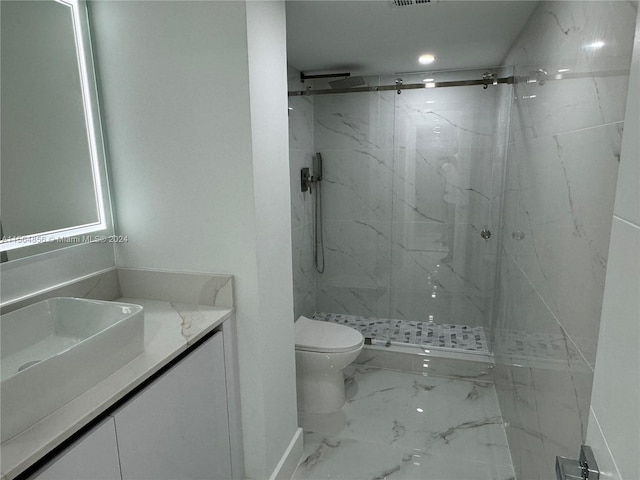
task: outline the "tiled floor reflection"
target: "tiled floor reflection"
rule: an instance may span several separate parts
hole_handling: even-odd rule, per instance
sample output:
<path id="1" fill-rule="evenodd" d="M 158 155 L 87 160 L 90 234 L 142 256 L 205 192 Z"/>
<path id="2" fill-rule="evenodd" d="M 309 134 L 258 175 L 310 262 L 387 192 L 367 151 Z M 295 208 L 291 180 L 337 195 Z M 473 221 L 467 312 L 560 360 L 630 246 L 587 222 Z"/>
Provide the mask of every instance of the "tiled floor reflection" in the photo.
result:
<path id="1" fill-rule="evenodd" d="M 314 319 L 346 325 L 359 330 L 365 338 L 371 339 L 372 343 L 384 345 L 389 339 L 391 344 L 421 346 L 445 350 L 462 350 L 469 353 L 489 354 L 484 328 L 450 324 L 438 324 L 430 322 L 374 318 L 352 315 L 316 312 L 313 317 Z"/>
<path id="2" fill-rule="evenodd" d="M 509 480 L 515 478 L 496 394 L 492 383 L 419 375 L 352 364 L 346 371 L 347 401 L 341 414 L 300 417 L 304 430 L 304 457 L 295 474 L 294 479 L 378 480 L 385 479 L 419 480 Z"/>

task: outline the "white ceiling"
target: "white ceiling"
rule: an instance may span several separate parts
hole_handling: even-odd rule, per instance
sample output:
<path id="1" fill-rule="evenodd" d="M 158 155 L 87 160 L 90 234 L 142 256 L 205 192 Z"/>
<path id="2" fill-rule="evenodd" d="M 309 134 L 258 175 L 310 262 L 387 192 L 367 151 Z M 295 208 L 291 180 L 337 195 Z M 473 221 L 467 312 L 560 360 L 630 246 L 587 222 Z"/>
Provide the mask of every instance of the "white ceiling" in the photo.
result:
<path id="1" fill-rule="evenodd" d="M 510 46 L 524 26 L 538 2 L 532 1 L 489 1 L 433 0 L 429 3 L 397 7 L 389 0 L 348 1 L 340 0 L 290 0 L 286 2 L 288 64 L 306 74 L 349 71 L 355 75 L 478 68 L 500 65 Z M 417 63 L 418 55 L 429 52 L 436 56 L 436 61 L 427 67 Z"/>

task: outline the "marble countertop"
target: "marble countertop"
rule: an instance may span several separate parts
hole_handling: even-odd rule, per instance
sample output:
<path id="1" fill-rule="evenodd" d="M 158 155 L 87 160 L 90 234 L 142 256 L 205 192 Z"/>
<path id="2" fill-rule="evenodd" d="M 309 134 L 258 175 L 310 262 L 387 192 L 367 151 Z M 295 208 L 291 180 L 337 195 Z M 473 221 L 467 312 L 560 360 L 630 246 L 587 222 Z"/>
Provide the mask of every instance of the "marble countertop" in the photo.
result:
<path id="1" fill-rule="evenodd" d="M 133 360 L 110 376 L 22 433 L 3 443 L 0 447 L 1 469 L 0 480 L 11 480 L 89 423 L 215 328 L 232 316 L 234 309 L 174 302 L 122 297 L 118 301 L 144 306 L 145 351 Z"/>

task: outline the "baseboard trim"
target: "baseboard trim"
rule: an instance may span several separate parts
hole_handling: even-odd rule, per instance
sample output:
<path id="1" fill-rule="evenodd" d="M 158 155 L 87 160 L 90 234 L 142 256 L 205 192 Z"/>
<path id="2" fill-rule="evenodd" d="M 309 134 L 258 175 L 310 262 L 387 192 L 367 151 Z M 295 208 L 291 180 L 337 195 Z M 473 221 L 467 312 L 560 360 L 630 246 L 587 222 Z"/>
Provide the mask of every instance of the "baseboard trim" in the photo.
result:
<path id="1" fill-rule="evenodd" d="M 303 455 L 303 429 L 298 427 L 288 447 L 276 467 L 269 480 L 290 480 L 292 477 Z"/>

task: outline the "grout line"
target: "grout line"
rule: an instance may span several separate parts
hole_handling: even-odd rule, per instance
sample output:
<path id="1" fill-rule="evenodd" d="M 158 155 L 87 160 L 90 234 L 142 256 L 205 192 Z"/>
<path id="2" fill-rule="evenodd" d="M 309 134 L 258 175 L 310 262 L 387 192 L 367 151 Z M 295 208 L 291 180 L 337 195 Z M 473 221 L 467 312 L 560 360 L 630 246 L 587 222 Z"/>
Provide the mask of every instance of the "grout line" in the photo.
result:
<path id="1" fill-rule="evenodd" d="M 615 460 L 615 458 L 610 448 L 609 444 L 605 435 L 602 429 L 599 421 L 592 406 L 590 406 L 590 410 L 596 423 L 598 430 L 607 450 L 613 464 L 616 470 L 619 479 L 623 479 L 623 478 Z"/>
<path id="2" fill-rule="evenodd" d="M 561 132 L 543 136 L 537 138 L 543 138 L 555 136 L 569 135 L 571 134 L 583 132 L 600 128 L 613 126 L 621 124 L 625 124 L 623 120 L 619 121 L 602 124 L 585 127 L 579 129 L 571 130 L 565 132 Z"/>
<path id="3" fill-rule="evenodd" d="M 618 215 L 616 215 L 614 214 L 613 218 L 618 220 L 636 229 L 640 229 L 640 225 L 637 224 Z"/>
<path id="4" fill-rule="evenodd" d="M 515 258 L 511 253 L 507 253 L 511 258 L 520 271 L 527 281 L 531 286 L 536 294 L 541 300 L 550 313 L 561 329 L 565 336 L 569 339 L 571 343 L 578 352 L 590 370 L 595 374 L 594 368 L 586 358 L 581 350 L 568 332 L 562 324 L 544 298 L 540 293 L 519 264 Z"/>

